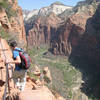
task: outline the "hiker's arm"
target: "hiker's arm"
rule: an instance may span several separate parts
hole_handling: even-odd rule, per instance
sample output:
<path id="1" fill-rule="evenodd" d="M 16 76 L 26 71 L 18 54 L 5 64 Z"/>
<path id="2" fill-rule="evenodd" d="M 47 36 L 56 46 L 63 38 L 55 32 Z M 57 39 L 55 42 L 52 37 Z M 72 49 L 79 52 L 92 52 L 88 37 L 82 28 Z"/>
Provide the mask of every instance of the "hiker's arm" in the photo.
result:
<path id="1" fill-rule="evenodd" d="M 6 61 L 6 63 L 18 64 L 22 62 L 21 61 L 20 56 L 18 56 L 17 55 L 16 60 Z"/>

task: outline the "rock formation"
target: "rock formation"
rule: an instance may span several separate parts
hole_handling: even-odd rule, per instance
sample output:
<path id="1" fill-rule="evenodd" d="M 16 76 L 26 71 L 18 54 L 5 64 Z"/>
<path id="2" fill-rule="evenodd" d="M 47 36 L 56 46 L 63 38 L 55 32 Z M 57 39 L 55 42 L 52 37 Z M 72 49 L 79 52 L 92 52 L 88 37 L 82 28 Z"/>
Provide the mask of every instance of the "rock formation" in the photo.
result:
<path id="1" fill-rule="evenodd" d="M 59 18 L 53 13 L 52 13 L 47 17 L 43 17 L 37 18 L 39 19 L 35 22 L 34 27 L 35 28 L 33 28 L 29 31 L 28 38 L 28 44 L 32 46 L 32 45 L 35 46 L 39 46 L 41 44 L 50 44 L 51 38 L 56 34 L 54 34 L 56 31 L 58 25 L 61 21 L 60 18 Z"/>
<path id="2" fill-rule="evenodd" d="M 26 36 L 23 22 L 22 9 L 18 6 L 17 1 L 18 0 L 9 0 L 5 2 L 1 1 L 4 3 L 6 3 L 8 8 L 9 8 L 11 9 L 6 9 L 5 6 L 4 7 L 0 1 L 0 30 L 1 31 L 2 31 L 1 29 L 3 28 L 5 32 L 4 34 L 3 32 L 3 35 L 7 34 L 14 35 L 14 39 L 18 38 L 18 42 L 23 43 L 22 45 L 24 45 L 26 42 Z M 55 97 L 47 87 L 43 86 L 35 90 L 33 90 L 33 85 L 36 83 L 33 83 L 30 79 L 30 83 L 29 80 L 26 84 L 26 87 L 24 91 L 20 93 L 20 96 L 19 94 L 18 96 L 19 92 L 14 86 L 12 79 L 12 69 L 10 64 L 8 67 L 10 78 L 9 77 L 10 93 L 11 99 L 14 100 L 15 100 L 17 95 L 17 97 L 19 96 L 19 99 L 22 100 L 29 100 L 27 99 L 34 100 L 32 99 L 37 100 L 58 100 Z M 6 74 L 7 70 L 6 72 L 6 67 L 3 61 L 6 60 L 12 60 L 12 53 L 10 48 L 9 45 L 8 45 L 6 40 L 2 39 L 1 38 L 0 45 L 0 74 L 1 72 L 0 77 L 0 100 L 3 99 L 4 90 L 5 90 Z M 49 29 L 51 25 L 50 22 L 52 21 L 53 17 L 56 17 L 57 16 L 53 15 L 51 17 L 50 15 L 50 20 L 45 24 L 50 24 Z M 7 90 L 7 94 L 6 97 L 9 96 L 8 92 Z M 53 26 L 55 27 L 57 23 Z M 36 27 L 39 27 L 37 24 Z M 54 20 L 55 22 L 56 18 Z M 59 19 L 56 20 L 59 21 Z M 40 22 L 39 26 L 41 24 Z M 13 65 L 12 65 L 13 67 L 15 66 Z M 9 99 L 9 98 L 10 97 L 6 98 Z M 2 33 L 1 36 L 2 38 Z M 5 49 L 7 50 L 2 50 Z M 27 98 L 26 96 L 27 94 Z M 60 98 L 62 98 L 61 96 Z M 14 14 L 16 15 L 13 15 Z"/>
<path id="3" fill-rule="evenodd" d="M 22 10 L 18 5 L 17 0 L 11 1 L 13 0 L 9 0 L 5 2 L 3 0 L 0 6 L 0 10 L 1 8 L 0 13 L 0 22 L 2 26 L 3 29 L 4 27 L 5 31 L 6 31 L 12 35 L 12 37 L 17 37 L 19 42 L 22 43 L 26 44 L 26 34 L 23 21 L 23 17 Z M 4 6 L 3 5 L 4 2 L 6 5 L 6 7 Z"/>
<path id="4" fill-rule="evenodd" d="M 28 45 L 39 46 L 42 44 L 49 44 L 49 45 L 51 49 L 52 53 L 56 54 L 60 54 L 68 56 L 71 54 L 72 48 L 78 45 L 78 41 L 80 38 L 84 33 L 86 27 L 87 21 L 90 17 L 92 17 L 96 10 L 98 6 L 99 2 L 100 1 L 91 0 L 91 4 L 88 0 L 80 2 L 73 8 L 65 10 L 58 16 L 57 14 L 53 13 L 49 13 L 49 15 L 44 17 L 42 15 L 38 17 L 35 18 L 35 21 L 33 16 L 29 21 L 25 22 L 27 35 Z M 33 17 L 33 21 L 31 20 Z M 29 25 L 31 26 L 28 26 Z"/>
<path id="5" fill-rule="evenodd" d="M 51 48 L 55 55 L 56 54 L 63 54 L 68 56 L 69 55 L 70 55 L 72 48 L 76 47 L 78 45 L 78 41 L 82 35 L 83 35 L 85 30 L 85 26 L 87 22 L 87 19 L 93 16 L 94 12 L 94 9 L 91 5 L 91 9 L 90 7 L 89 11 L 86 11 L 87 8 L 83 7 L 82 8 L 84 8 L 82 12 L 82 9 L 81 10 L 79 6 L 78 10 L 77 13 L 76 13 L 66 20 L 64 24 L 63 22 L 63 25 L 60 25 L 56 32 L 58 34 L 54 37 L 54 41 L 53 39 L 51 43 Z"/>
<path id="6" fill-rule="evenodd" d="M 73 65 L 81 71 L 83 76 L 82 77 L 84 82 L 80 88 L 81 91 L 87 95 L 87 96 L 82 95 L 83 100 L 88 100 L 87 97 L 88 96 L 92 95 L 98 98 L 97 100 L 99 100 L 100 98 L 99 94 L 100 90 L 99 86 L 100 82 L 99 78 L 100 74 L 100 45 L 99 47 L 100 41 L 100 0 L 88 0 L 80 2 L 76 5 L 76 6 L 69 10 L 66 10 L 59 15 L 54 14 L 56 17 L 57 18 L 53 17 L 53 18 L 50 22 L 49 20 L 49 17 L 53 14 L 49 14 L 49 16 L 41 17 L 41 16 L 31 23 L 32 27 L 30 27 L 31 30 L 29 31 L 28 36 L 29 45 L 34 46 L 40 46 L 41 44 L 45 44 L 47 43 L 50 47 L 50 49 L 49 49 L 53 54 L 58 55 L 64 55 L 70 58 L 69 59 L 69 60 L 71 63 Z M 50 29 L 48 30 L 49 25 L 50 25 Z M 48 20 L 50 23 L 48 25 Z M 45 36 L 49 38 L 47 38 L 43 37 Z M 46 30 L 48 31 L 44 31 L 44 29 Z M 46 32 L 46 36 L 45 34 Z"/>
<path id="7" fill-rule="evenodd" d="M 98 12 L 96 11 L 95 7 L 97 8 L 99 3 L 94 3 L 91 5 L 86 6 L 84 5 L 83 7 L 82 5 L 80 10 L 80 6 L 77 8 L 77 12 L 69 18 L 66 21 L 63 25 L 59 26 L 58 30 L 57 28 L 57 33 L 60 33 L 56 35 L 56 38 L 55 36 L 53 41 L 55 41 L 50 44 L 52 44 L 51 46 L 52 50 L 50 50 L 54 52 L 54 54 L 59 54 L 70 55 L 72 51 L 72 49 L 76 48 L 80 42 L 79 41 L 83 35 L 85 35 L 88 31 L 88 34 L 91 34 L 96 33 L 94 27 L 92 27 L 90 23 L 92 22 L 88 20 L 96 13 Z M 97 21 L 98 24 L 97 20 L 96 22 L 94 20 L 94 23 L 95 25 Z M 97 28 L 97 25 L 96 26 Z"/>
<path id="8" fill-rule="evenodd" d="M 51 39 L 55 32 L 59 23 L 62 23 L 61 19 L 56 15 L 58 15 L 65 11 L 66 10 L 72 9 L 72 7 L 68 6 L 65 5 L 59 2 L 56 2 L 47 7 L 42 8 L 38 11 L 39 10 L 34 10 L 28 13 L 28 16 L 27 14 L 26 16 L 24 12 L 24 20 L 26 29 L 26 32 L 28 36 L 28 44 L 31 45 L 37 45 L 39 46 L 41 44 L 50 44 Z"/>

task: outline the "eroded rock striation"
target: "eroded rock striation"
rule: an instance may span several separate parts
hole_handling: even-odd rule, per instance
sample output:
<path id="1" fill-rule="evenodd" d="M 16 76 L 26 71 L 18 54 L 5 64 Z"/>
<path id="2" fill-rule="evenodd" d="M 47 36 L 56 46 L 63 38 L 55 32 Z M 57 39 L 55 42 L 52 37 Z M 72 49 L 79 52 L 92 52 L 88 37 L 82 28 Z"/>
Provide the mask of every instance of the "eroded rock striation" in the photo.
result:
<path id="1" fill-rule="evenodd" d="M 37 17 L 35 15 L 35 20 L 34 17 L 33 17 L 25 23 L 27 35 L 28 45 L 39 46 L 42 44 L 48 44 L 52 53 L 57 54 L 59 54 L 69 56 L 71 53 L 73 48 L 74 48 L 78 45 L 79 41 L 78 43 L 79 40 L 85 33 L 87 27 L 86 26 L 88 23 L 88 19 L 92 17 L 95 13 L 98 6 L 100 2 L 95 0 L 91 0 L 91 2 L 87 0 L 85 1 L 79 2 L 76 6 L 70 9 L 67 9 L 63 11 L 63 12 L 58 15 L 57 14 L 52 12 L 45 16 L 42 15 Z M 59 8 L 59 5 L 58 6 Z"/>
<path id="2" fill-rule="evenodd" d="M 68 57 L 72 65 L 73 65 L 81 71 L 83 76 L 82 77 L 84 82 L 81 87 L 80 90 L 87 95 L 85 98 L 83 94 L 82 96 L 83 100 L 88 100 L 87 97 L 88 96 L 92 95 L 98 98 L 98 100 L 100 99 L 99 93 L 100 89 L 99 87 L 100 81 L 98 77 L 100 76 L 100 61 L 99 63 L 100 57 L 100 45 L 99 47 L 100 41 L 100 0 L 87 0 L 85 1 L 79 2 L 76 6 L 71 9 L 66 10 L 59 15 L 54 14 L 50 13 L 49 16 L 41 17 L 43 16 L 36 17 L 36 19 L 32 21 L 31 22 L 31 26 L 28 33 L 28 40 L 29 46 L 31 45 L 36 46 L 34 45 L 39 46 L 42 44 L 48 44 L 50 48 L 49 50 L 54 54 L 57 55 L 64 55 Z M 54 15 L 57 17 L 52 17 L 52 20 L 50 20 L 50 16 L 54 16 Z M 49 24 L 47 23 L 49 20 Z"/>
<path id="3" fill-rule="evenodd" d="M 2 29 L 3 27 L 5 31 L 8 31 L 5 33 L 9 33 L 13 36 L 11 37 L 15 37 L 18 39 L 16 40 L 23 44 L 24 42 L 26 45 L 26 34 L 23 21 L 23 15 L 22 10 L 18 5 L 18 4 L 17 0 L 12 1 L 14 0 L 9 0 L 7 1 L 2 1 L 0 7 L 0 22 Z M 6 6 L 4 6 L 5 3 Z"/>

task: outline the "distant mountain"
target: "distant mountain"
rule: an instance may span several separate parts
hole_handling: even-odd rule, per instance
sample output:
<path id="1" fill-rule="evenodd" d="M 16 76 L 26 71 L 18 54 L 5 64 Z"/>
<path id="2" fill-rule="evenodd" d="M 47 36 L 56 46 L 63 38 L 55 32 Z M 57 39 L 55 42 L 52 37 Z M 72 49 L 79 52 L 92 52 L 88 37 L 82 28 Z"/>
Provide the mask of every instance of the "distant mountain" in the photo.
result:
<path id="1" fill-rule="evenodd" d="M 31 11 L 25 10 L 23 10 L 23 12 L 24 20 L 27 21 L 30 19 L 31 21 L 31 17 L 33 19 L 32 17 L 37 16 L 47 16 L 51 13 L 53 13 L 57 15 L 61 14 L 63 12 L 68 9 L 72 9 L 72 7 L 71 6 L 67 6 L 63 4 L 60 2 L 55 2 L 53 3 L 49 6 L 41 8 L 42 9 L 36 10 L 36 9 Z"/>
<path id="2" fill-rule="evenodd" d="M 48 7 L 41 8 L 39 11 L 39 15 L 43 15 L 44 16 L 48 15 L 48 14 L 53 12 L 54 13 L 57 15 L 61 14 L 63 12 L 67 9 L 71 9 L 73 7 L 67 6 L 61 3 L 56 2 L 52 4 Z"/>
<path id="3" fill-rule="evenodd" d="M 31 12 L 30 11 L 26 9 L 24 10 L 23 11 L 23 16 L 25 19 L 26 15 L 27 15 Z"/>
<path id="4" fill-rule="evenodd" d="M 36 15 L 38 15 L 39 10 L 35 9 L 31 11 L 27 10 L 23 10 L 23 16 L 25 21 L 27 21 L 31 18 Z"/>

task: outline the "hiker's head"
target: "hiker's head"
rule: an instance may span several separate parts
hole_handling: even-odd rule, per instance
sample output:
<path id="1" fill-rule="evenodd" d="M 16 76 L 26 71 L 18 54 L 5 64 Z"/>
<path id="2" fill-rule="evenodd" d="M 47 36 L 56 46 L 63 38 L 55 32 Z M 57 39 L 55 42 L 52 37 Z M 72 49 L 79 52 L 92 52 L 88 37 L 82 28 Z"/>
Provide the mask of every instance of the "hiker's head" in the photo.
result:
<path id="1" fill-rule="evenodd" d="M 11 42 L 10 45 L 11 49 L 15 49 L 16 45 L 17 47 L 17 42 L 15 41 Z"/>

